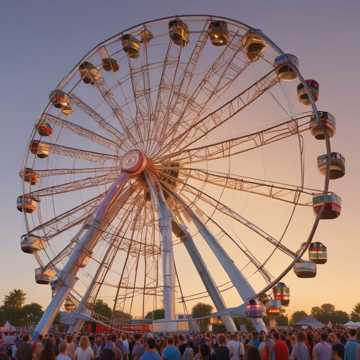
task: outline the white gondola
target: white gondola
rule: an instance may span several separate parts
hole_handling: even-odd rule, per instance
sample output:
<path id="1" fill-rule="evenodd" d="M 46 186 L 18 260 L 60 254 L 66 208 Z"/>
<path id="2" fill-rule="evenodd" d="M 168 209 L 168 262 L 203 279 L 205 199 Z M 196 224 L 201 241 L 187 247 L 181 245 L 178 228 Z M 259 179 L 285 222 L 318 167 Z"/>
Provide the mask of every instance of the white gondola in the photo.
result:
<path id="1" fill-rule="evenodd" d="M 316 276 L 316 263 L 311 261 L 298 261 L 294 266 L 294 271 L 298 278 L 312 278 Z"/>
<path id="2" fill-rule="evenodd" d="M 325 264 L 327 261 L 327 247 L 320 242 L 315 242 L 311 244 L 309 248 L 309 260 L 317 264 Z"/>
<path id="3" fill-rule="evenodd" d="M 34 212 L 37 208 L 39 200 L 36 198 L 32 196 L 28 195 L 19 195 L 17 199 L 17 209 L 21 212 L 30 213 Z"/>
<path id="4" fill-rule="evenodd" d="M 171 40 L 177 45 L 183 47 L 187 45 L 189 41 L 189 31 L 187 26 L 182 20 L 178 19 L 175 19 L 170 21 L 168 25 L 169 27 L 169 35 Z"/>
<path id="5" fill-rule="evenodd" d="M 251 61 L 255 61 L 259 59 L 264 52 L 266 48 L 266 44 L 263 37 L 262 36 L 258 31 L 254 30 L 249 30 L 244 36 L 242 40 L 242 45 L 246 54 L 247 58 Z"/>
<path id="6" fill-rule="evenodd" d="M 276 316 L 280 314 L 281 310 L 281 302 L 278 300 L 271 300 L 267 303 L 266 308 L 266 312 L 268 316 Z"/>
<path id="7" fill-rule="evenodd" d="M 48 144 L 35 140 L 33 140 L 30 144 L 30 149 L 31 153 L 42 159 L 48 157 L 50 150 L 50 148 Z"/>
<path id="8" fill-rule="evenodd" d="M 294 80 L 297 76 L 296 68 L 298 68 L 299 64 L 298 59 L 295 55 L 289 54 L 282 54 L 275 58 L 274 66 L 276 67 L 276 71 L 279 79 L 282 80 L 291 81 L 289 80 Z"/>
<path id="9" fill-rule="evenodd" d="M 334 137 L 336 130 L 336 122 L 335 118 L 331 113 L 323 111 L 318 111 L 318 119 L 314 114 L 311 118 L 310 123 L 310 129 L 312 134 L 317 140 L 321 140 L 325 139 L 325 137 L 326 133 L 329 137 Z"/>
<path id="10" fill-rule="evenodd" d="M 27 253 L 32 254 L 40 250 L 44 249 L 45 245 L 45 243 L 44 239 L 38 236 L 30 234 L 25 234 L 21 236 L 21 248 L 23 252 Z"/>
<path id="11" fill-rule="evenodd" d="M 329 175 L 330 179 L 337 179 L 343 177 L 345 174 L 345 159 L 340 153 L 336 152 L 332 152 L 328 155 L 326 154 L 322 155 L 317 158 L 317 162 L 319 171 L 323 174 L 326 174 L 327 170 L 327 165 L 329 162 Z"/>
<path id="12" fill-rule="evenodd" d="M 223 46 L 227 44 L 229 40 L 229 33 L 226 21 L 216 20 L 210 23 L 208 32 L 211 43 L 215 46 Z"/>
<path id="13" fill-rule="evenodd" d="M 290 289 L 282 282 L 280 282 L 274 286 L 273 291 L 274 298 L 275 300 L 279 300 L 283 306 L 288 306 L 290 301 Z"/>
<path id="14" fill-rule="evenodd" d="M 260 318 L 264 316 L 265 314 L 265 308 L 263 304 L 261 302 L 254 299 L 252 299 L 246 304 L 246 308 L 245 313 L 247 317 L 252 318 Z"/>
<path id="15" fill-rule="evenodd" d="M 49 94 L 49 99 L 53 106 L 57 108 L 62 110 L 65 115 L 71 114 L 72 110 L 70 102 L 70 98 L 68 94 L 67 95 L 64 91 L 57 89 L 53 91 Z"/>
<path id="16" fill-rule="evenodd" d="M 311 105 L 311 100 L 307 90 L 302 82 L 297 87 L 297 92 L 299 101 L 303 104 L 306 105 Z M 318 100 L 319 96 L 319 84 L 316 80 L 310 79 L 309 80 L 305 80 L 305 82 L 307 86 L 313 100 L 315 102 Z"/>
<path id="17" fill-rule="evenodd" d="M 22 170 L 21 170 L 19 174 L 22 179 L 26 182 L 30 183 L 31 185 L 35 185 L 40 181 L 40 177 L 36 171 L 30 168 L 26 168 Z"/>
<path id="18" fill-rule="evenodd" d="M 342 201 L 341 197 L 334 193 L 327 194 L 319 194 L 313 196 L 313 210 L 317 216 L 321 212 L 320 219 L 334 219 L 340 216 L 342 207 Z"/>
<path id="19" fill-rule="evenodd" d="M 129 58 L 134 59 L 138 57 L 139 57 L 140 53 L 141 43 L 136 37 L 130 34 L 126 34 L 122 36 L 121 40 L 123 48 L 123 49 L 127 54 Z"/>
<path id="20" fill-rule="evenodd" d="M 93 85 L 98 81 L 101 79 L 101 75 L 98 69 L 93 64 L 88 61 L 85 61 L 80 64 L 79 68 L 79 72 L 82 79 L 85 84 L 89 84 Z"/>
<path id="21" fill-rule="evenodd" d="M 38 267 L 35 271 L 35 279 L 36 283 L 41 284 L 49 284 L 55 277 L 56 273 L 54 269 L 50 268 L 45 269 L 39 268 Z"/>

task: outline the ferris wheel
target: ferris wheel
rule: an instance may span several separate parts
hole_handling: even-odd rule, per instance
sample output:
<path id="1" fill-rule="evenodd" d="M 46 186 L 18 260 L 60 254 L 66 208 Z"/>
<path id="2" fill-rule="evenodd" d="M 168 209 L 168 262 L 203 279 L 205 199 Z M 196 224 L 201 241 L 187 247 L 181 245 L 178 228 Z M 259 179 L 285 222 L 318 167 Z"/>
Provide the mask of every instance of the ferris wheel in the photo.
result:
<path id="1" fill-rule="evenodd" d="M 85 320 L 90 319 L 114 327 L 123 324 L 121 314 L 128 313 L 135 319 L 144 319 L 156 309 L 163 308 L 165 329 L 176 330 L 180 314 L 188 316 L 191 306 L 200 301 L 210 302 L 228 330 L 235 331 L 234 316 L 245 315 L 251 318 L 257 328 L 262 328 L 264 311 L 273 316 L 289 303 L 289 289 L 281 280 L 292 268 L 298 277 L 315 277 L 317 265 L 327 262 L 327 250 L 324 244 L 313 240 L 320 219 L 334 219 L 341 214 L 341 198 L 329 190 L 329 181 L 345 175 L 345 161 L 341 153 L 331 152 L 330 139 L 336 132 L 335 118 L 328 111 L 318 111 L 319 84 L 314 80 L 305 80 L 301 74 L 297 57 L 284 52 L 261 31 L 229 18 L 204 15 L 185 15 L 154 20 L 130 28 L 100 43 L 87 53 L 50 93 L 49 102 L 34 127 L 20 176 L 23 180 L 23 194 L 17 198 L 17 207 L 25 216 L 26 232 L 21 239 L 22 251 L 33 254 L 38 264 L 34 274 L 37 284 L 51 284 L 53 297 L 36 329 L 35 334 L 47 332 L 58 312 L 63 309 L 72 314 L 70 331 L 78 331 Z M 112 307 L 111 319 L 95 313 L 95 305 L 100 298 Z"/>

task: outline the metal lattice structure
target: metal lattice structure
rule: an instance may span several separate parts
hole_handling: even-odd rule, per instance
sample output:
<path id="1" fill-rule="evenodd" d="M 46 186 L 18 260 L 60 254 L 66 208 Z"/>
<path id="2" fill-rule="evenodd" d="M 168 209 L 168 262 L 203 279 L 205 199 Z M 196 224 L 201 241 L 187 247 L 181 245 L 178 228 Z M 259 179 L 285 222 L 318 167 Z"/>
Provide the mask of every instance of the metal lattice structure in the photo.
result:
<path id="1" fill-rule="evenodd" d="M 315 103 L 318 97 L 318 85 L 302 78 L 296 57 L 286 54 L 261 31 L 232 19 L 201 15 L 188 15 L 150 21 L 125 30 L 94 47 L 64 78 L 50 95 L 50 101 L 34 126 L 21 175 L 23 179 L 23 195 L 18 200 L 18 208 L 24 212 L 27 232 L 23 237 L 22 246 L 24 251 L 33 253 L 39 265 L 36 274 L 37 283 L 52 283 L 53 297 L 35 333 L 45 333 L 63 304 L 73 315 L 72 331 L 78 330 L 86 318 L 116 327 L 116 314 L 127 312 L 141 319 L 154 309 L 165 307 L 165 321 L 171 323 L 179 313 L 187 313 L 190 306 L 202 299 L 212 302 L 228 330 L 235 330 L 232 314 L 245 314 L 245 304 L 258 299 L 275 286 L 296 264 L 304 265 L 302 258 L 312 241 L 320 218 L 337 216 L 333 194 L 329 192 L 329 181 L 334 170 L 329 140 L 336 128 L 330 113 L 318 112 Z M 104 299 L 113 308 L 113 317 L 105 320 L 93 311 L 97 299 Z M 323 155 L 322 175 L 318 174 L 314 154 Z M 320 196 L 330 196 L 330 202 L 320 202 L 320 211 L 313 200 Z M 260 329 L 263 325 L 260 315 L 253 319 Z"/>

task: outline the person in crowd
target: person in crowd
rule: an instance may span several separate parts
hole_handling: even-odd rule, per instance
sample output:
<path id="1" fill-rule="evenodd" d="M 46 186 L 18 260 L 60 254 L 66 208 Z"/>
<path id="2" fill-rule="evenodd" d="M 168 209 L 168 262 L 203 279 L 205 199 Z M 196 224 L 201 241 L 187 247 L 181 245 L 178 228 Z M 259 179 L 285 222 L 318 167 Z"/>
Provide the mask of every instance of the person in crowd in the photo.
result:
<path id="1" fill-rule="evenodd" d="M 83 336 L 80 338 L 79 345 L 75 352 L 75 359 L 73 360 L 92 360 L 96 357 L 94 357 L 94 353 L 90 345 L 90 342 L 88 337 L 87 336 Z"/>
<path id="2" fill-rule="evenodd" d="M 67 336 L 66 334 L 66 342 L 65 340 L 67 347 L 67 353 L 70 358 L 73 359 L 75 358 L 75 355 L 76 345 L 74 341 L 74 337 L 72 335 L 68 334 Z"/>
<path id="3" fill-rule="evenodd" d="M 333 360 L 343 360 L 344 358 L 344 348 L 343 344 L 340 343 L 336 343 L 332 345 L 332 348 Z"/>
<path id="4" fill-rule="evenodd" d="M 101 335 L 97 335 L 95 338 L 94 344 L 93 346 L 93 350 L 95 357 L 96 360 L 98 360 L 100 357 L 102 351 L 104 347 L 104 343 L 103 338 Z"/>
<path id="5" fill-rule="evenodd" d="M 54 351 L 53 342 L 48 338 L 44 341 L 44 345 L 42 350 L 40 354 L 39 360 L 55 360 L 56 356 Z"/>
<path id="6" fill-rule="evenodd" d="M 287 346 L 285 342 L 281 339 L 280 334 L 276 331 L 274 331 L 273 334 L 274 342 L 273 346 L 272 353 L 270 357 L 274 356 L 274 360 L 289 360 L 289 351 Z"/>
<path id="7" fill-rule="evenodd" d="M 359 351 L 359 344 L 357 341 L 356 337 L 357 333 L 355 329 L 350 329 L 349 333 L 349 337 L 347 343 L 346 341 L 344 359 L 347 360 L 357 360 L 357 356 Z"/>
<path id="8" fill-rule="evenodd" d="M 72 360 L 72 359 L 68 354 L 67 348 L 68 348 L 67 342 L 61 342 L 58 347 L 59 353 L 56 357 L 56 360 Z"/>
<path id="9" fill-rule="evenodd" d="M 191 341 L 187 341 L 186 344 L 184 352 L 182 356 L 181 355 L 181 360 L 193 360 L 194 358 L 194 354 L 193 345 Z"/>
<path id="10" fill-rule="evenodd" d="M 211 350 L 208 344 L 204 343 L 201 343 L 199 346 L 199 350 L 196 354 L 194 358 L 194 360 L 210 360 L 211 352 Z"/>
<path id="11" fill-rule="evenodd" d="M 22 340 L 18 346 L 15 356 L 15 359 L 18 360 L 32 360 L 32 347 L 29 340 L 30 340 L 28 335 L 27 334 L 22 337 Z"/>
<path id="12" fill-rule="evenodd" d="M 290 360 L 310 360 L 310 355 L 309 350 L 305 343 L 306 339 L 306 336 L 304 332 L 300 331 L 297 335 L 296 338 L 296 342 L 293 344 L 291 353 L 290 358 Z"/>
<path id="13" fill-rule="evenodd" d="M 230 335 L 230 339 L 227 343 L 230 353 L 230 360 L 242 360 L 244 355 L 244 347 L 243 345 L 238 338 L 237 334 L 232 334 Z"/>
<path id="14" fill-rule="evenodd" d="M 328 335 L 326 332 L 322 332 L 320 336 L 320 340 L 313 348 L 313 360 L 331 360 L 332 358 L 332 349 L 331 345 L 328 341 Z"/>
<path id="15" fill-rule="evenodd" d="M 258 348 L 257 348 L 249 343 L 246 347 L 245 356 L 245 360 L 261 360 L 260 354 Z"/>
<path id="16" fill-rule="evenodd" d="M 230 360 L 230 353 L 229 349 L 226 345 L 226 336 L 223 334 L 219 334 L 217 338 L 217 343 L 215 344 L 213 353 L 211 355 L 211 359 L 214 360 Z"/>
<path id="17" fill-rule="evenodd" d="M 145 348 L 142 337 L 140 334 L 135 334 L 134 338 L 135 342 L 132 349 L 131 359 L 134 360 L 139 360 L 145 351 Z"/>
<path id="18" fill-rule="evenodd" d="M 141 355 L 140 360 L 160 360 L 160 356 L 157 351 L 156 346 L 156 342 L 154 338 L 150 337 L 149 336 L 146 340 L 146 345 L 144 353 Z"/>
<path id="19" fill-rule="evenodd" d="M 180 360 L 180 358 L 181 356 L 179 351 L 176 346 L 175 346 L 173 337 L 168 337 L 167 340 L 167 344 L 162 353 L 162 358 L 166 360 Z"/>
<path id="20" fill-rule="evenodd" d="M 40 340 L 33 342 L 32 351 L 32 359 L 35 360 L 40 360 L 40 357 L 44 347 L 42 341 L 38 341 Z"/>
<path id="21" fill-rule="evenodd" d="M 258 348 L 260 344 L 260 341 L 258 332 L 254 331 L 253 333 L 252 331 L 252 335 L 251 338 L 249 342 L 250 345 L 255 347 Z"/>
<path id="22" fill-rule="evenodd" d="M 101 354 L 99 358 L 99 360 L 115 360 L 115 354 L 113 350 L 109 348 L 104 348 L 101 352 Z"/>

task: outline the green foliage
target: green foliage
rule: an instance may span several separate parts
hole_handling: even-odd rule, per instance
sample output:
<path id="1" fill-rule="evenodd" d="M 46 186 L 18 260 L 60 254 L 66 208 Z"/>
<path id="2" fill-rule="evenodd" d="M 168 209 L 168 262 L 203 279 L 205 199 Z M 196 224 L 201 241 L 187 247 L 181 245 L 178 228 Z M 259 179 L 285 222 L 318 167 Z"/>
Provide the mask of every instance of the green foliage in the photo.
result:
<path id="1" fill-rule="evenodd" d="M 40 319 L 43 313 L 41 305 L 36 303 L 32 303 L 25 305 L 24 304 L 26 297 L 26 295 L 24 291 L 20 289 L 15 289 L 11 291 L 5 296 L 3 304 L 0 308 L 0 324 L 3 325 L 7 321 L 8 321 L 15 326 L 19 326 L 32 325 L 37 323 Z"/>
<path id="2" fill-rule="evenodd" d="M 349 315 L 345 312 L 340 310 L 336 310 L 334 305 L 330 304 L 324 304 L 319 307 L 317 306 L 312 308 L 311 313 L 312 316 L 323 323 L 326 324 L 330 321 L 331 323 L 336 324 L 342 324 L 346 323 L 349 319 Z"/>
<path id="3" fill-rule="evenodd" d="M 108 319 L 110 319 L 112 315 L 112 309 L 101 299 L 97 299 L 94 306 L 94 311 L 95 313 Z"/>
<path id="4" fill-rule="evenodd" d="M 10 291 L 8 295 L 6 295 L 4 300 L 3 307 L 9 309 L 13 309 L 20 310 L 24 304 L 25 303 L 26 295 L 24 291 L 20 289 L 15 289 L 11 291 Z"/>
<path id="5" fill-rule="evenodd" d="M 350 316 L 351 321 L 358 322 L 360 321 L 360 302 L 356 304 L 353 309 Z"/>
<path id="6" fill-rule="evenodd" d="M 31 304 L 24 305 L 21 310 L 22 314 L 22 316 L 26 324 L 35 324 L 39 322 L 43 314 L 42 306 L 36 303 L 29 303 Z"/>
<path id="7" fill-rule="evenodd" d="M 309 315 L 304 311 L 296 311 L 292 314 L 290 323 L 293 325 L 294 325 L 298 322 L 302 320 Z"/>
<path id="8" fill-rule="evenodd" d="M 202 303 L 200 302 L 195 305 L 192 309 L 192 317 L 195 318 L 199 318 L 204 317 L 210 315 L 213 309 L 213 306 L 209 304 Z M 199 326 L 201 331 L 207 331 L 210 320 L 211 319 L 207 318 L 205 319 L 201 319 L 199 322 Z"/>
<path id="9" fill-rule="evenodd" d="M 163 308 L 159 309 L 156 309 L 147 313 L 145 317 L 145 319 L 155 320 L 164 319 L 165 315 L 165 312 Z"/>

